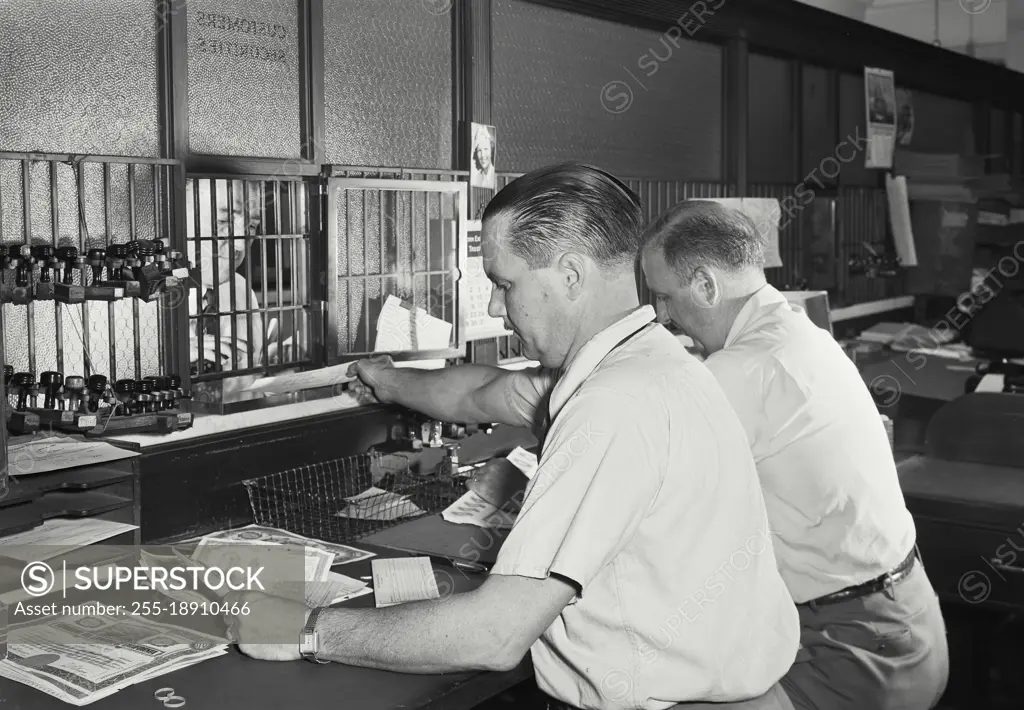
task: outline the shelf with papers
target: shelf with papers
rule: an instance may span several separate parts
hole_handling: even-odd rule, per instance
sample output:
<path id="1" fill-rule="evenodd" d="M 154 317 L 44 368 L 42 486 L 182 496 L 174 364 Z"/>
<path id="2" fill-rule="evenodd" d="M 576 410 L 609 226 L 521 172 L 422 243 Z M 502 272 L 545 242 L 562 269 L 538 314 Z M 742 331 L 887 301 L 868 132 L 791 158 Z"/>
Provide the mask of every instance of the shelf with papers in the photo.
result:
<path id="1" fill-rule="evenodd" d="M 6 556 L 3 547 L 33 544 L 51 545 L 58 539 L 83 546 L 114 539 L 119 544 L 137 544 L 139 540 L 139 513 L 140 507 L 136 458 L 38 473 L 18 473 L 13 460 L 11 488 L 17 494 L 0 502 L 0 556 Z"/>

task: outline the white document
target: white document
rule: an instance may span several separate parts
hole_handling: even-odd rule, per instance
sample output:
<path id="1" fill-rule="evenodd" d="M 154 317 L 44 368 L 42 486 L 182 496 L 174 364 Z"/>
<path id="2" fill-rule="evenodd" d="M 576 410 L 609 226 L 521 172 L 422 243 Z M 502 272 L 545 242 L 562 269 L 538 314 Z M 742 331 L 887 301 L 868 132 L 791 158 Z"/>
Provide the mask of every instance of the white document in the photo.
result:
<path id="1" fill-rule="evenodd" d="M 103 541 L 125 532 L 137 529 L 136 525 L 91 518 L 74 519 L 64 518 L 52 518 L 35 528 L 8 536 L 0 538 L 0 555 L 28 562 L 39 560 L 42 554 L 47 559 L 90 545 Z"/>
<path id="2" fill-rule="evenodd" d="M 918 266 L 912 226 L 906 177 L 898 176 L 894 178 L 886 174 L 886 186 L 889 208 L 890 222 L 893 232 L 896 250 L 901 266 Z"/>
<path id="3" fill-rule="evenodd" d="M 304 372 L 261 378 L 252 383 L 245 391 L 255 391 L 273 393 L 286 393 L 318 388 L 337 387 L 357 379 L 347 375 L 351 362 Z"/>
<path id="4" fill-rule="evenodd" d="M 528 480 L 532 479 L 538 467 L 538 460 L 536 454 L 527 451 L 521 447 L 517 447 L 505 457 L 526 476 Z"/>
<path id="5" fill-rule="evenodd" d="M 29 475 L 136 457 L 139 453 L 123 449 L 104 442 L 93 442 L 61 437 L 47 437 L 9 445 L 8 451 L 8 470 L 13 475 Z"/>
<path id="6" fill-rule="evenodd" d="M 388 521 L 424 514 L 422 510 L 406 496 L 372 487 L 357 495 L 346 498 L 347 506 L 335 515 L 355 519 Z"/>
<path id="7" fill-rule="evenodd" d="M 240 541 L 257 542 L 319 549 L 334 555 L 333 565 L 343 564 L 373 557 L 375 553 L 370 552 L 345 545 L 305 537 L 285 530 L 252 524 L 241 528 L 217 532 L 202 537 L 210 542 L 216 540 L 226 542 Z"/>
<path id="8" fill-rule="evenodd" d="M 371 562 L 376 607 L 381 608 L 409 602 L 440 598 L 430 559 L 426 557 L 398 558 L 376 559 Z"/>
<path id="9" fill-rule="evenodd" d="M 779 242 L 781 211 L 779 201 L 774 198 L 700 198 L 717 202 L 727 207 L 741 211 L 749 217 L 760 235 L 766 240 L 765 263 L 765 268 L 771 268 L 782 267 L 782 263 Z"/>
<path id="10" fill-rule="evenodd" d="M 1005 374 L 987 374 L 982 377 L 975 390 L 976 393 L 991 392 L 998 393 L 1002 393 L 1005 385 Z"/>
<path id="11" fill-rule="evenodd" d="M 378 352 L 392 352 L 416 350 L 442 350 L 450 347 L 452 324 L 431 315 L 423 308 L 406 306 L 401 299 L 393 295 L 388 295 L 377 322 L 376 339 L 374 350 Z"/>
<path id="12" fill-rule="evenodd" d="M 488 529 L 510 529 L 515 522 L 515 518 L 482 498 L 473 491 L 469 491 L 442 512 L 442 517 L 445 521 L 456 524 L 466 524 Z"/>

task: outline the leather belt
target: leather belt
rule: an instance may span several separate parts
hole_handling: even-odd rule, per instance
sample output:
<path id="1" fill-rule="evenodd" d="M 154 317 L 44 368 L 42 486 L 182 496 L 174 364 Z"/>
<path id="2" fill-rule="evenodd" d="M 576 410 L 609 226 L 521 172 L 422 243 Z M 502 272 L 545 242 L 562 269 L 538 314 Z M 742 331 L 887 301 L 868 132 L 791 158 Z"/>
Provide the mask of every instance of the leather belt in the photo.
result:
<path id="1" fill-rule="evenodd" d="M 904 560 L 889 572 L 862 584 L 849 587 L 804 603 L 800 605 L 814 608 L 818 606 L 827 605 L 864 597 L 894 586 L 907 577 L 912 569 L 917 555 L 916 545 Z"/>

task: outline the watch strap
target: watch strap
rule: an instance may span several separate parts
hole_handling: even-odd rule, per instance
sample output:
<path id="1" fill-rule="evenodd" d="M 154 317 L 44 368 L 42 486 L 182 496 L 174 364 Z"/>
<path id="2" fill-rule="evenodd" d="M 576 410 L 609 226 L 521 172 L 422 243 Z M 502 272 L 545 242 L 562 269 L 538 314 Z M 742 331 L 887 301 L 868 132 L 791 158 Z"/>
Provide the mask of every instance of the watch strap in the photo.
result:
<path id="1" fill-rule="evenodd" d="M 326 664 L 330 662 L 319 659 L 316 654 L 319 650 L 319 636 L 316 630 L 316 623 L 320 615 L 325 609 L 325 607 L 315 607 L 310 612 L 300 635 L 300 653 L 304 659 L 320 664 Z"/>

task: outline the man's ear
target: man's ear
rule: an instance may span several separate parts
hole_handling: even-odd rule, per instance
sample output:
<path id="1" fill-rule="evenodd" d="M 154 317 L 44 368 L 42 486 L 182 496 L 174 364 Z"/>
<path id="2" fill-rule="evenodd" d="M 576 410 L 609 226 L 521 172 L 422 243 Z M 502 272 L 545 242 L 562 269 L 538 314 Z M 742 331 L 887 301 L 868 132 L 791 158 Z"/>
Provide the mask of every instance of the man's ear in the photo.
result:
<path id="1" fill-rule="evenodd" d="M 705 266 L 699 266 L 695 271 L 690 286 L 693 298 L 697 305 L 704 308 L 711 308 L 718 305 L 722 298 L 722 290 L 721 285 L 712 270 Z"/>
<path id="2" fill-rule="evenodd" d="M 586 259 L 576 252 L 567 252 L 558 258 L 557 265 L 558 273 L 557 278 L 566 290 L 567 295 L 570 300 L 575 300 L 581 296 L 586 276 Z"/>

